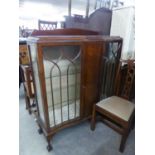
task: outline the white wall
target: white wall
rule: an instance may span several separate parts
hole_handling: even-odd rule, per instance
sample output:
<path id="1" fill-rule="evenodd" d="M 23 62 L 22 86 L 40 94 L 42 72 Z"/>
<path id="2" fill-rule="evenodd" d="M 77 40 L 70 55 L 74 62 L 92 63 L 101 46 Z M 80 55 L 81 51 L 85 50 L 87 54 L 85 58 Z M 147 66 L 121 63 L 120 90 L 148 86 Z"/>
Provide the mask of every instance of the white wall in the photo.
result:
<path id="1" fill-rule="evenodd" d="M 134 23 L 134 7 L 123 7 L 125 8 L 121 8 L 113 10 L 112 15 L 112 19 L 111 30 L 110 35 L 116 35 L 122 37 L 123 39 L 122 55 L 122 59 L 133 58 L 134 58 L 135 54 L 135 44 Z"/>

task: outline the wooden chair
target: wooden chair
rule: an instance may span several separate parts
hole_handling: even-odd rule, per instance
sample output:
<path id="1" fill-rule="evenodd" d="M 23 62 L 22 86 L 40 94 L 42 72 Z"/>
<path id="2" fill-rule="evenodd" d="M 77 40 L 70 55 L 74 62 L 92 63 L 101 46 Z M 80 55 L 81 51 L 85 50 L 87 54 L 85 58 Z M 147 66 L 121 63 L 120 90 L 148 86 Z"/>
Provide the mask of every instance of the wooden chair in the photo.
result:
<path id="1" fill-rule="evenodd" d="M 100 114 L 101 118 L 102 121 L 107 125 L 122 135 L 122 137 L 119 150 L 122 152 L 124 151 L 125 143 L 130 132 L 131 127 L 133 127 L 135 106 L 133 105 L 135 104 L 130 101 L 129 100 L 131 92 L 130 91 L 132 88 L 134 80 L 135 70 L 135 65 L 134 60 L 129 60 L 125 61 L 121 61 L 119 65 L 118 64 L 118 68 L 116 76 L 115 88 L 116 96 L 112 96 L 104 99 L 100 101 L 96 104 L 94 105 L 93 110 L 92 118 L 91 123 L 91 129 L 94 130 L 95 128 L 96 117 L 96 113 Z M 122 62 L 123 63 L 127 65 L 123 65 L 123 66 L 127 66 L 126 72 L 124 75 L 124 70 L 122 74 Z"/>
<path id="2" fill-rule="evenodd" d="M 38 20 L 38 26 L 39 30 L 52 30 L 57 29 L 57 22 L 48 21 Z"/>
<path id="3" fill-rule="evenodd" d="M 31 110 L 32 107 L 35 107 L 35 102 L 34 104 L 35 98 L 34 100 L 35 95 L 34 90 L 34 83 L 32 77 L 32 70 L 30 66 L 28 65 L 23 65 L 21 66 L 22 72 L 23 75 L 22 75 L 24 87 L 25 94 L 26 108 L 29 112 L 30 115 L 32 111 Z M 33 100 L 33 102 L 31 105 L 31 100 Z"/>

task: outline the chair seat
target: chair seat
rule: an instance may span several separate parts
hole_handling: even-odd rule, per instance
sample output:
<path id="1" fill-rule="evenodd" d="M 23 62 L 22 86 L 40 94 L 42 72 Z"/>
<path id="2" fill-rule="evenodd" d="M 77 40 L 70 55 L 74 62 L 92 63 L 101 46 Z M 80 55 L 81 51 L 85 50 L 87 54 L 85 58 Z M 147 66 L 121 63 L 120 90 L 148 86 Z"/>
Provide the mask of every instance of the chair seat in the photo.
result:
<path id="1" fill-rule="evenodd" d="M 135 105 L 131 102 L 127 100 L 116 96 L 113 96 L 102 100 L 96 104 L 99 107 L 111 113 L 124 120 L 124 121 L 128 121 L 134 109 Z"/>

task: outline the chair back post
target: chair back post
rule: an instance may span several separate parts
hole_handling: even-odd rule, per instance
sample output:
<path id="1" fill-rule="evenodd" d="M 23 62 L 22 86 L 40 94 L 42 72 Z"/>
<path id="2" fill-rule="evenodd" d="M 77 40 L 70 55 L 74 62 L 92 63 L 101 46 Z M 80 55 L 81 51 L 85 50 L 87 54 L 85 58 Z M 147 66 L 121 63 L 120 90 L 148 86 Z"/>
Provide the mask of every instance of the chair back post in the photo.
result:
<path id="1" fill-rule="evenodd" d="M 129 100 L 131 92 L 131 91 L 133 84 L 135 76 L 135 60 L 120 60 L 117 71 L 116 75 L 115 86 L 115 93 L 116 95 L 128 100 Z"/>
<path id="2" fill-rule="evenodd" d="M 115 84 L 114 89 L 115 95 L 118 96 L 119 94 L 120 87 L 119 89 L 121 77 L 120 76 L 120 72 L 122 64 L 121 60 L 118 64 L 118 67 L 116 73 L 115 83 L 114 86 Z"/>

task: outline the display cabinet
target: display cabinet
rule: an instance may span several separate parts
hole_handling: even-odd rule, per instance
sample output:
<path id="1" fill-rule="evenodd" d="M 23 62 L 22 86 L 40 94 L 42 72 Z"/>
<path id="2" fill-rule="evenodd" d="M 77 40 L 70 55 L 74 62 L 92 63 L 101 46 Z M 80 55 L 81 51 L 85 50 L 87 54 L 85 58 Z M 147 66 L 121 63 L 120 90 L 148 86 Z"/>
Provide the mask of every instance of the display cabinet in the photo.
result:
<path id="1" fill-rule="evenodd" d="M 93 104 L 94 104 L 99 100 L 100 96 L 100 91 L 99 87 L 101 78 L 102 60 L 102 56 L 109 54 L 107 52 L 110 48 L 109 44 L 118 43 L 120 47 L 123 40 L 119 37 L 89 36 L 80 35 L 82 36 L 47 36 L 29 37 L 27 44 L 28 44 L 29 53 L 31 62 L 34 81 L 34 88 L 36 93 L 37 107 L 38 110 L 37 121 L 39 128 L 39 133 L 43 132 L 45 136 L 48 143 L 47 148 L 49 152 L 52 148 L 50 141 L 52 137 L 55 133 L 61 129 L 65 128 L 78 123 L 85 120 L 89 119 L 91 116 Z M 120 56 L 121 48 L 118 48 L 117 53 L 119 59 Z"/>

